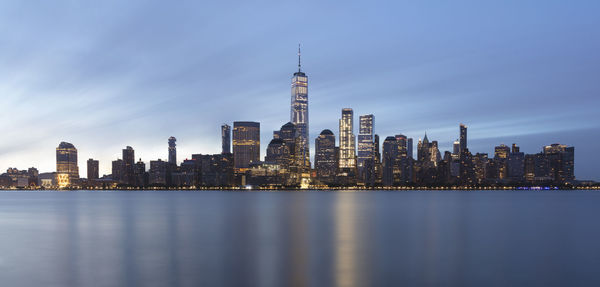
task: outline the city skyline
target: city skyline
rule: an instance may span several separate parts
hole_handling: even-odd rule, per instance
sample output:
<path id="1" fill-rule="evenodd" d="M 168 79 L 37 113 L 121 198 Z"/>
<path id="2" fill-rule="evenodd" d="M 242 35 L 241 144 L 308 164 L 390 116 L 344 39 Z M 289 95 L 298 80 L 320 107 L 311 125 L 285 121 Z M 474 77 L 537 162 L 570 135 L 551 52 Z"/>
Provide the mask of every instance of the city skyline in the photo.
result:
<path id="1" fill-rule="evenodd" d="M 461 4 L 448 7 L 390 5 L 365 11 L 364 15 L 377 14 L 382 21 L 371 21 L 366 28 L 350 21 L 346 13 L 361 10 L 356 4 L 341 8 L 337 14 L 327 4 L 309 3 L 304 11 L 321 8 L 326 17 L 316 12 L 315 23 L 309 23 L 292 36 L 286 30 L 302 21 L 298 15 L 281 22 L 282 31 L 264 26 L 280 18 L 274 14 L 288 10 L 287 4 L 269 8 L 270 16 L 258 22 L 261 29 L 226 26 L 233 35 L 242 36 L 234 41 L 202 29 L 195 31 L 185 29 L 167 39 L 184 41 L 179 45 L 157 44 L 149 34 L 140 33 L 128 43 L 110 37 L 111 33 L 129 23 L 126 16 L 158 13 L 160 5 L 152 4 L 136 13 L 137 4 L 124 5 L 120 15 L 99 3 L 96 16 L 66 4 L 58 4 L 47 12 L 60 19 L 56 27 L 44 27 L 44 16 L 37 21 L 25 3 L 14 3 L 2 10 L 7 11 L 1 26 L 16 28 L 6 34 L 7 44 L 2 48 L 4 64 L 0 71 L 5 80 L 0 85 L 4 102 L 2 133 L 6 140 L 0 143 L 0 169 L 38 167 L 41 172 L 55 169 L 54 155 L 48 152 L 63 140 L 75 144 L 79 152 L 79 175 L 86 175 L 85 159 L 92 158 L 100 161 L 100 174 L 110 174 L 110 161 L 120 158 L 123 147 L 132 146 L 145 162 L 159 158 L 167 161 L 168 155 L 163 144 L 170 135 L 178 138 L 178 164 L 195 153 L 212 154 L 220 152 L 219 124 L 237 121 L 261 122 L 260 159 L 264 158 L 267 143 L 271 140 L 270 131 L 279 129 L 289 118 L 289 81 L 295 66 L 297 42 L 303 43 L 302 68 L 310 77 L 310 116 L 309 153 L 314 161 L 314 140 L 323 129 L 331 129 L 337 135 L 340 108 L 351 107 L 354 111 L 354 135 L 359 135 L 356 119 L 361 115 L 374 114 L 377 119 L 375 130 L 382 140 L 391 135 L 403 134 L 417 142 L 426 131 L 430 138 L 438 140 L 440 150 L 452 150 L 458 122 L 469 126 L 469 151 L 493 154 L 496 145 L 517 143 L 526 154 L 539 152 L 540 147 L 557 142 L 577 147 L 576 174 L 577 179 L 600 179 L 596 170 L 599 121 L 594 109 L 598 104 L 598 87 L 595 83 L 599 40 L 589 27 L 596 27 L 598 21 L 592 12 L 599 4 L 591 3 L 584 7 L 560 7 L 551 3 L 543 7 L 522 5 L 512 21 L 504 17 L 515 4 L 472 4 L 482 9 L 481 15 L 460 14 Z M 169 6 L 170 16 L 151 24 L 163 28 L 156 31 L 163 36 L 178 30 L 198 12 L 198 7 Z M 400 13 L 421 12 L 440 16 L 429 24 L 412 16 L 403 17 L 383 12 L 384 8 L 406 8 Z M 484 34 L 466 31 L 465 25 L 469 21 L 481 21 L 480 27 L 497 33 Z M 130 32 L 143 32 L 146 21 L 132 17 Z M 449 24 L 455 31 L 438 39 L 441 24 Z M 201 48 L 200 36 L 220 43 Z M 20 15 L 30 20 L 20 26 L 10 24 L 22 19 L 7 14 Z M 378 32 L 369 37 L 370 28 L 389 34 L 385 41 Z M 396 23 L 399 30 L 389 30 L 385 21 Z M 49 29 L 47 35 L 32 37 L 41 29 Z M 263 35 L 256 41 L 247 42 L 249 35 Z M 103 15 L 115 22 L 105 28 Z M 361 44 L 351 37 L 354 33 L 363 37 Z M 239 15 L 233 12 L 224 15 L 226 20 Z M 527 39 L 528 33 L 536 33 L 535 40 Z M 450 21 L 461 16 L 466 22 Z M 67 45 L 66 39 L 78 39 Z M 444 8 L 454 12 L 444 15 Z M 181 48 L 183 57 L 176 56 Z M 180 15 L 181 21 L 171 21 Z M 568 45 L 576 40 L 580 45 Z"/>

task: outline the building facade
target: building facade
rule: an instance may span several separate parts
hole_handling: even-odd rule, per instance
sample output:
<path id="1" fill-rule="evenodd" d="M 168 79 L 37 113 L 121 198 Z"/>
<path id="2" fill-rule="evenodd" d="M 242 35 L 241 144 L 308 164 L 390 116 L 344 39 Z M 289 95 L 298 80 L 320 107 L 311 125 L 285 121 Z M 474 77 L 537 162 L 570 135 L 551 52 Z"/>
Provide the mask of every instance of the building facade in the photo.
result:
<path id="1" fill-rule="evenodd" d="M 56 149 L 56 162 L 57 182 L 59 187 L 62 188 L 69 187 L 76 184 L 79 179 L 79 174 L 77 154 L 77 150 L 73 144 L 66 142 L 61 142 Z"/>
<path id="2" fill-rule="evenodd" d="M 302 166 L 310 168 L 310 159 L 308 135 L 309 135 L 309 124 L 308 101 L 308 79 L 305 73 L 301 71 L 300 52 L 300 48 L 299 46 L 298 55 L 298 71 L 293 74 L 291 88 L 291 105 L 290 120 L 296 127 L 299 139 L 299 145 L 298 149 L 300 153 L 295 156 L 301 158 Z"/>
<path id="3" fill-rule="evenodd" d="M 345 169 L 356 168 L 356 156 L 355 152 L 356 148 L 355 141 L 355 137 L 353 133 L 353 110 L 350 108 L 344 108 L 342 111 L 342 117 L 339 122 L 340 145 L 339 146 L 340 151 L 339 160 L 339 169 Z"/>
<path id="4" fill-rule="evenodd" d="M 233 144 L 234 166 L 237 172 L 248 168 L 251 163 L 260 161 L 260 123 L 256 122 L 243 121 L 239 121 L 233 123 Z"/>
<path id="5" fill-rule="evenodd" d="M 365 163 L 370 160 L 373 160 L 374 154 L 374 116 L 371 114 L 367 115 L 363 115 L 359 117 L 359 132 L 358 139 L 357 162 L 358 172 L 362 180 L 364 180 L 366 176 L 365 167 Z"/>
<path id="6" fill-rule="evenodd" d="M 231 153 L 231 128 L 228 124 L 223 124 L 221 127 L 221 134 L 222 148 L 222 152 L 223 154 L 227 153 Z"/>
<path id="7" fill-rule="evenodd" d="M 315 140 L 315 167 L 318 180 L 324 183 L 332 183 L 335 181 L 335 177 L 337 170 L 338 165 L 337 160 L 335 142 L 335 136 L 331 130 L 326 129 L 321 132 L 319 136 Z"/>
<path id="8" fill-rule="evenodd" d="M 100 161 L 89 158 L 87 162 L 87 179 L 90 180 L 94 180 L 99 178 L 99 162 Z"/>

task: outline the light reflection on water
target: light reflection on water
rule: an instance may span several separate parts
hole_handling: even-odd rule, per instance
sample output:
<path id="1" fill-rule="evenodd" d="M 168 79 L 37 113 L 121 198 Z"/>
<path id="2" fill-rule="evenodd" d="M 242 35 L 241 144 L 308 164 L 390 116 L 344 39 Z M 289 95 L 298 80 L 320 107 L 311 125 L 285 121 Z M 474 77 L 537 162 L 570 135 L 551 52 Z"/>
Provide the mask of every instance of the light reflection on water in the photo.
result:
<path id="1" fill-rule="evenodd" d="M 598 286 L 600 278 L 596 271 L 600 265 L 600 207 L 600 193 L 594 192 L 230 192 L 120 192 L 11 193 L 0 192 L 0 276 L 3 286 L 394 286 L 402 285 L 415 286 L 554 286 L 577 285 Z"/>

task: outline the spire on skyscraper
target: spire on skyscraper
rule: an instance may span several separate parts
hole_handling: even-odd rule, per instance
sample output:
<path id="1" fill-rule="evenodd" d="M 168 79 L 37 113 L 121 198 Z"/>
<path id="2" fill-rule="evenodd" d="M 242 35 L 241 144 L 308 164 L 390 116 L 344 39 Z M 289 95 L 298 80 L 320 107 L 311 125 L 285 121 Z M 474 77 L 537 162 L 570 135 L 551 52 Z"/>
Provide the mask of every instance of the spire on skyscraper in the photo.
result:
<path id="1" fill-rule="evenodd" d="M 298 72 L 301 72 L 301 57 L 300 42 L 298 45 Z"/>

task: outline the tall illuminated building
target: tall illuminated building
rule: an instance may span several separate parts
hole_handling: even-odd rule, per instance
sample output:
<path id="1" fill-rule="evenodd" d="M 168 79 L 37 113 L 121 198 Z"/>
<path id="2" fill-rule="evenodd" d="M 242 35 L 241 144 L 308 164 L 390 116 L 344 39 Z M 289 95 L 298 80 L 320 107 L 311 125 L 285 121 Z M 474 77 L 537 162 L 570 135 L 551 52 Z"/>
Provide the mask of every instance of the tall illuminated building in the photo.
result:
<path id="1" fill-rule="evenodd" d="M 466 150 L 467 148 L 467 126 L 461 123 L 460 126 L 460 132 L 459 145 L 460 143 L 459 150 L 459 154 Z"/>
<path id="2" fill-rule="evenodd" d="M 460 142 L 457 140 L 453 142 L 453 149 L 452 156 L 456 158 L 459 157 L 460 153 Z"/>
<path id="3" fill-rule="evenodd" d="M 339 160 L 339 168 L 356 168 L 355 143 L 355 137 L 353 133 L 353 110 L 350 108 L 343 108 L 342 111 L 342 117 L 339 122 L 340 143 L 339 147 L 340 151 Z"/>
<path id="4" fill-rule="evenodd" d="M 496 146 L 495 149 L 494 163 L 496 167 L 496 178 L 501 179 L 506 179 L 508 176 L 508 158 L 510 154 L 510 147 L 507 146 L 503 144 L 499 145 L 501 146 Z"/>
<path id="5" fill-rule="evenodd" d="M 60 188 L 68 187 L 78 181 L 79 177 L 79 173 L 77 157 L 77 150 L 73 144 L 65 142 L 61 142 L 56 149 L 57 179 L 58 184 Z"/>
<path id="6" fill-rule="evenodd" d="M 91 158 L 87 160 L 87 179 L 89 180 L 98 179 L 99 177 L 99 161 Z"/>
<path id="7" fill-rule="evenodd" d="M 222 154 L 231 153 L 231 128 L 228 124 L 223 124 L 221 127 L 222 150 Z"/>
<path id="8" fill-rule="evenodd" d="M 238 171 L 243 171 L 249 167 L 250 163 L 260 161 L 260 123 L 256 122 L 238 121 L 240 122 L 234 122 L 233 127 L 233 144 L 234 168 Z"/>
<path id="9" fill-rule="evenodd" d="M 374 116 L 371 114 L 367 115 L 363 115 L 359 117 L 359 130 L 358 141 L 357 160 L 358 170 L 360 175 L 363 176 L 364 169 L 366 161 L 373 159 L 374 155 Z"/>
<path id="10" fill-rule="evenodd" d="M 298 51 L 298 71 L 293 74 L 291 88 L 291 106 L 290 121 L 296 126 L 298 138 L 300 138 L 299 143 L 300 154 L 296 155 L 302 159 L 302 165 L 306 167 L 310 167 L 310 160 L 308 136 L 309 132 L 308 97 L 308 80 L 306 74 L 301 71 L 300 52 L 300 45 Z"/>
<path id="11" fill-rule="evenodd" d="M 319 136 L 315 140 L 315 167 L 317 175 L 317 178 L 325 183 L 329 183 L 333 182 L 336 174 L 337 168 L 335 140 L 335 136 L 331 130 L 327 129 L 321 132 Z"/>
<path id="12" fill-rule="evenodd" d="M 557 182 L 563 182 L 575 179 L 574 172 L 574 147 L 568 147 L 567 145 L 557 144 L 551 144 L 551 145 L 543 147 L 543 154 L 547 159 L 549 163 L 550 170 L 552 178 Z"/>
<path id="13" fill-rule="evenodd" d="M 406 157 L 407 155 L 407 137 L 404 135 L 400 134 L 395 136 L 397 142 L 398 150 L 398 156 L 399 158 Z"/>
<path id="14" fill-rule="evenodd" d="M 168 139 L 168 160 L 169 164 L 173 165 L 177 165 L 176 154 L 176 138 L 172 136 Z"/>
<path id="15" fill-rule="evenodd" d="M 135 154 L 134 150 L 131 146 L 127 146 L 126 148 L 122 150 L 122 167 L 121 182 L 125 184 L 132 185 L 135 183 L 134 169 L 135 161 Z"/>

